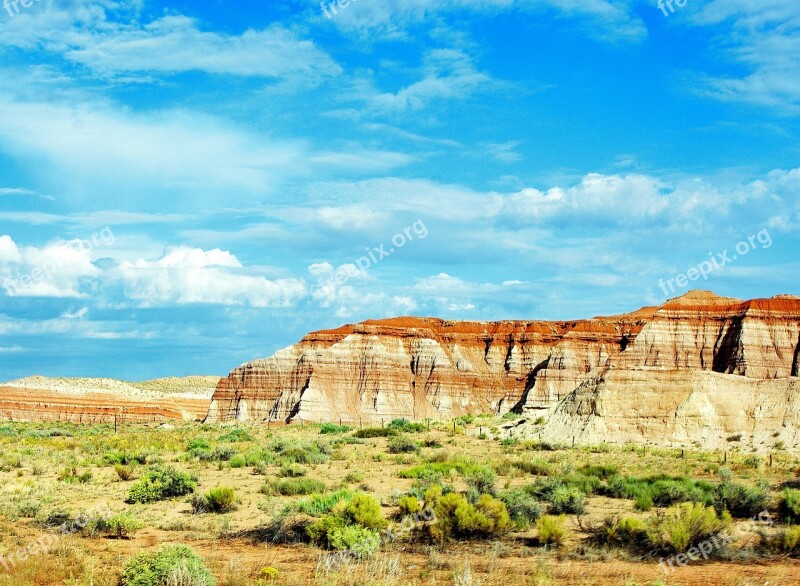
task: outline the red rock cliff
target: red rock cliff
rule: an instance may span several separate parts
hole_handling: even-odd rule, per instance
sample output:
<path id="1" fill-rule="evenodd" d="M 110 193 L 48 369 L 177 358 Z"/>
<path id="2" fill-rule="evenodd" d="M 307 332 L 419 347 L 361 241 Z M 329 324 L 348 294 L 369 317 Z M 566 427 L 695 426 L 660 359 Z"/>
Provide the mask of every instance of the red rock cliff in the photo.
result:
<path id="1" fill-rule="evenodd" d="M 453 322 L 430 318 L 399 318 L 367 322 L 309 334 L 299 343 L 276 353 L 273 357 L 244 364 L 219 383 L 208 414 L 208 421 L 246 420 L 377 421 L 398 417 L 421 418 L 444 418 L 470 413 L 552 409 L 590 382 L 599 380 L 610 370 L 707 371 L 757 380 L 796 378 L 800 351 L 800 298 L 785 296 L 744 302 L 703 292 L 692 292 L 658 307 L 647 308 L 625 315 L 564 322 L 527 321 L 479 322 Z"/>

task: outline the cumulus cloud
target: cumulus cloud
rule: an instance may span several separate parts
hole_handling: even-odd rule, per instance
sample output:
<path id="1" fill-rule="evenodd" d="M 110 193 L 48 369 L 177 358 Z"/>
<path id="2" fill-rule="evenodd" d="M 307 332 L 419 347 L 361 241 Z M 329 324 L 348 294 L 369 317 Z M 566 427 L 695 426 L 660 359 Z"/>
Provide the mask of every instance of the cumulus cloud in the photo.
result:
<path id="1" fill-rule="evenodd" d="M 94 280 L 101 275 L 101 271 L 92 262 L 92 248 L 77 240 L 72 242 L 56 241 L 39 248 L 31 246 L 27 247 L 19 247 L 9 235 L 2 235 L 0 239 L 0 284 L 8 297 L 85 297 Z"/>
<path id="2" fill-rule="evenodd" d="M 315 283 L 312 287 L 311 298 L 320 308 L 332 310 L 337 318 L 349 318 L 355 315 L 380 316 L 407 314 L 417 309 L 417 305 L 413 298 L 407 295 L 396 295 L 376 291 L 370 282 L 368 273 L 349 263 L 335 268 L 331 263 L 323 262 L 310 265 L 308 271 Z"/>
<path id="3" fill-rule="evenodd" d="M 306 284 L 300 279 L 282 279 L 270 280 L 263 276 L 245 273 L 239 260 L 229 252 L 217 249 L 208 251 L 186 247 L 178 247 L 170 250 L 156 261 L 141 259 L 133 262 L 127 261 L 120 263 L 118 271 L 123 282 L 126 298 L 138 301 L 143 307 L 188 304 L 248 305 L 254 307 L 290 307 L 306 295 Z"/>

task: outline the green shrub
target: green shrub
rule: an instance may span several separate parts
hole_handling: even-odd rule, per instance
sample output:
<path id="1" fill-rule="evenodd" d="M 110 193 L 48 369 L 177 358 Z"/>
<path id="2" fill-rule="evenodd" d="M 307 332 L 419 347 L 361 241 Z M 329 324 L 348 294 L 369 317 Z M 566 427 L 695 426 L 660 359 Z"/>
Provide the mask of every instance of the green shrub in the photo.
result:
<path id="1" fill-rule="evenodd" d="M 120 578 L 120 586 L 215 586 L 216 582 L 213 576 L 201 558 L 189 547 L 180 544 L 166 545 L 155 552 L 142 552 L 127 562 Z"/>
<path id="2" fill-rule="evenodd" d="M 144 527 L 144 523 L 132 516 L 124 514 L 118 514 L 109 518 L 105 523 L 105 527 L 108 533 L 122 539 L 126 539 L 136 532 Z"/>
<path id="3" fill-rule="evenodd" d="M 436 462 L 419 465 L 405 470 L 401 470 L 398 474 L 399 478 L 410 479 L 441 479 L 445 476 L 449 475 L 452 470 L 459 470 L 461 468 L 458 464 L 449 462 Z"/>
<path id="4" fill-rule="evenodd" d="M 569 532 L 566 526 L 566 515 L 555 516 L 551 515 L 545 515 L 538 519 L 537 524 L 538 540 L 540 544 L 547 545 L 562 545 L 568 536 Z"/>
<path id="5" fill-rule="evenodd" d="M 400 498 L 398 502 L 398 506 L 400 510 L 400 514 L 404 516 L 412 515 L 420 513 L 422 510 L 421 502 L 413 496 L 409 495 L 405 495 Z"/>
<path id="6" fill-rule="evenodd" d="M 317 517 L 321 516 L 331 511 L 339 502 L 353 498 L 353 493 L 347 489 L 340 489 L 333 492 L 322 494 L 315 494 L 306 499 L 300 500 L 295 506 L 298 512 Z"/>
<path id="7" fill-rule="evenodd" d="M 729 528 L 731 524 L 730 513 L 724 512 L 719 517 L 714 509 L 701 503 L 686 503 L 672 506 L 663 516 L 655 516 L 650 519 L 647 526 L 647 534 L 650 544 L 657 550 L 673 552 L 680 552 Z"/>
<path id="8" fill-rule="evenodd" d="M 800 526 L 792 526 L 781 532 L 777 539 L 777 546 L 783 551 L 789 554 L 796 554 L 800 553 Z"/>
<path id="9" fill-rule="evenodd" d="M 417 530 L 422 532 L 431 540 L 440 542 L 451 539 L 472 539 L 496 537 L 505 533 L 513 527 L 513 523 L 503 502 L 487 494 L 481 495 L 475 504 L 470 503 L 463 495 L 452 493 L 444 494 L 441 486 L 435 485 L 426 491 L 424 509 L 434 511 L 435 522 L 420 525 Z"/>
<path id="10" fill-rule="evenodd" d="M 378 531 L 384 529 L 388 524 L 382 514 L 380 505 L 376 499 L 369 495 L 361 493 L 357 493 L 348 501 L 342 501 L 343 516 L 348 522 L 360 525 L 366 528 Z"/>
<path id="11" fill-rule="evenodd" d="M 17 514 L 23 518 L 36 518 L 42 508 L 43 504 L 42 502 L 34 499 L 28 499 L 21 502 L 17 505 Z"/>
<path id="12" fill-rule="evenodd" d="M 297 478 L 305 476 L 307 472 L 307 470 L 298 464 L 286 464 L 282 466 L 279 472 L 280 476 L 288 478 Z"/>
<path id="13" fill-rule="evenodd" d="M 212 462 L 210 461 L 226 462 L 232 459 L 237 453 L 235 448 L 231 446 L 217 446 L 213 449 L 201 447 L 196 447 L 189 450 L 189 457 L 198 459 L 201 461 Z"/>
<path id="14" fill-rule="evenodd" d="M 637 495 L 634 500 L 634 506 L 636 510 L 642 511 L 646 512 L 651 510 L 654 505 L 652 497 L 649 492 L 644 492 Z"/>
<path id="15" fill-rule="evenodd" d="M 337 527 L 333 529 L 330 535 L 330 545 L 333 549 L 340 550 L 344 550 L 349 552 L 357 557 L 371 557 L 380 548 L 380 536 L 377 531 L 371 530 L 359 525 L 348 525 L 341 527 Z"/>
<path id="16" fill-rule="evenodd" d="M 528 485 L 524 488 L 525 491 L 541 500 L 549 501 L 556 490 L 564 487 L 563 481 L 557 477 L 545 477 L 537 480 L 534 484 Z"/>
<path id="17" fill-rule="evenodd" d="M 246 442 L 250 442 L 255 441 L 255 438 L 246 430 L 242 428 L 235 428 L 218 438 L 219 442 L 229 443 Z"/>
<path id="18" fill-rule="evenodd" d="M 520 460 L 512 461 L 512 465 L 516 468 L 525 473 L 538 476 L 550 476 L 553 472 L 553 465 L 541 459 L 527 460 Z"/>
<path id="19" fill-rule="evenodd" d="M 499 498 L 505 504 L 511 518 L 519 528 L 525 528 L 538 519 L 541 515 L 541 508 L 539 503 L 532 495 L 521 489 L 512 489 L 504 492 L 500 494 Z"/>
<path id="20" fill-rule="evenodd" d="M 556 489 L 547 500 L 550 506 L 550 512 L 555 515 L 564 514 L 583 514 L 585 511 L 585 494 L 577 488 L 563 486 Z"/>
<path id="21" fill-rule="evenodd" d="M 388 451 L 393 454 L 410 453 L 418 452 L 419 448 L 415 440 L 403 435 L 398 435 L 389 438 L 387 444 Z"/>
<path id="22" fill-rule="evenodd" d="M 209 443 L 205 439 L 201 438 L 192 438 L 187 444 L 187 451 L 190 451 L 198 449 L 203 449 L 207 450 L 211 447 Z"/>
<path id="23" fill-rule="evenodd" d="M 258 575 L 258 579 L 255 586 L 274 586 L 277 582 L 280 573 L 278 569 L 272 566 L 268 566 L 260 569 Z"/>
<path id="24" fill-rule="evenodd" d="M 247 463 L 247 459 L 244 455 L 238 454 L 240 455 L 233 456 L 229 461 L 229 466 L 234 469 L 246 467 Z"/>
<path id="25" fill-rule="evenodd" d="M 326 423 L 321 426 L 320 434 L 340 434 L 345 433 L 351 431 L 351 427 L 344 425 L 337 425 L 330 423 Z"/>
<path id="26" fill-rule="evenodd" d="M 313 493 L 322 492 L 326 489 L 325 483 L 314 479 L 306 478 L 291 478 L 282 480 L 274 480 L 269 482 L 262 487 L 261 492 L 265 494 L 289 496 L 308 495 Z"/>
<path id="27" fill-rule="evenodd" d="M 261 475 L 265 476 L 269 474 L 269 470 L 270 464 L 264 461 L 260 461 L 255 464 L 253 468 L 253 474 L 257 475 Z"/>
<path id="28" fill-rule="evenodd" d="M 480 494 L 485 494 L 496 495 L 496 488 L 495 484 L 497 479 L 495 471 L 491 468 L 483 466 L 478 466 L 468 470 L 464 474 L 464 479 L 468 487 L 473 489 Z"/>
<path id="29" fill-rule="evenodd" d="M 599 536 L 602 543 L 613 545 L 632 547 L 637 549 L 647 546 L 647 526 L 644 521 L 636 518 L 628 517 L 616 518 L 606 519 L 604 523 Z"/>
<path id="30" fill-rule="evenodd" d="M 333 507 L 330 512 L 308 527 L 307 531 L 312 542 L 327 548 L 342 549 L 350 549 L 342 546 L 347 543 L 361 540 L 364 549 L 369 549 L 371 536 L 377 536 L 379 531 L 387 527 L 387 522 L 382 515 L 379 503 L 371 496 L 361 493 L 357 493 L 348 500 L 342 500 Z M 345 530 L 352 526 L 360 527 L 363 531 Z"/>
<path id="31" fill-rule="evenodd" d="M 66 467 L 59 473 L 58 478 L 59 480 L 69 484 L 82 483 L 88 483 L 92 477 L 91 471 L 87 471 L 82 473 L 78 472 L 76 467 L 72 466 L 70 467 Z"/>
<path id="32" fill-rule="evenodd" d="M 395 436 L 399 434 L 398 430 L 387 427 L 385 428 L 377 428 L 374 427 L 370 428 L 365 428 L 358 430 L 353 435 L 358 438 L 364 439 Z"/>
<path id="33" fill-rule="evenodd" d="M 225 513 L 235 510 L 237 502 L 234 489 L 229 487 L 217 487 L 212 489 L 205 495 L 206 507 L 209 512 L 218 513 Z"/>
<path id="34" fill-rule="evenodd" d="M 103 462 L 107 465 L 121 465 L 125 466 L 135 464 L 147 464 L 147 457 L 143 454 L 132 454 L 125 452 L 114 452 L 110 452 L 103 455 Z"/>
<path id="35" fill-rule="evenodd" d="M 173 497 L 183 496 L 192 492 L 196 489 L 196 479 L 189 475 L 172 468 L 165 468 L 158 466 L 149 471 L 139 480 L 132 485 L 129 491 L 127 502 L 132 503 L 148 503 Z"/>
<path id="36" fill-rule="evenodd" d="M 580 473 L 575 473 L 559 477 L 565 486 L 576 489 L 587 495 L 598 493 L 603 484 L 602 480 L 596 476 L 590 476 Z"/>
<path id="37" fill-rule="evenodd" d="M 729 481 L 723 481 L 717 487 L 715 506 L 718 512 L 727 511 L 735 518 L 749 518 L 757 515 L 767 509 L 769 504 L 769 495 L 766 487 L 751 487 Z"/>
<path id="38" fill-rule="evenodd" d="M 703 481 L 695 481 L 681 477 L 672 477 L 662 475 L 646 478 L 637 478 L 614 476 L 608 480 L 607 485 L 598 487 L 598 492 L 612 498 L 635 499 L 648 495 L 655 506 L 665 507 L 684 502 L 701 502 L 707 505 L 713 504 L 716 497 L 716 485 Z"/>
<path id="39" fill-rule="evenodd" d="M 426 427 L 425 424 L 412 422 L 406 419 L 395 419 L 387 426 L 391 429 L 407 433 L 417 433 L 426 431 Z"/>
<path id="40" fill-rule="evenodd" d="M 276 453 L 283 464 L 291 464 L 291 463 L 308 465 L 311 464 L 320 464 L 328 461 L 332 451 L 330 445 L 324 442 L 314 441 L 307 443 L 303 443 L 295 441 L 290 441 L 286 439 L 279 439 L 272 442 L 271 447 L 271 451 Z"/>
<path id="41" fill-rule="evenodd" d="M 789 524 L 795 524 L 800 523 L 800 490 L 792 489 L 786 489 L 781 493 L 779 505 L 779 512 L 782 522 Z"/>
<path id="42" fill-rule="evenodd" d="M 131 481 L 134 477 L 133 471 L 128 467 L 120 464 L 115 464 L 114 469 L 118 476 L 120 480 L 125 481 Z"/>

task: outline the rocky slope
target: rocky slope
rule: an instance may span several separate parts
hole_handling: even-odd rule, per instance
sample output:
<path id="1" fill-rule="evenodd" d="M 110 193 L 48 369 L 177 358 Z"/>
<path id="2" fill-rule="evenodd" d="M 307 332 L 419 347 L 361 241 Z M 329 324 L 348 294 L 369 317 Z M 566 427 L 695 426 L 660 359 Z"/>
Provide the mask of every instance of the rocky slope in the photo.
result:
<path id="1" fill-rule="evenodd" d="M 400 318 L 362 323 L 310 334 L 299 343 L 277 353 L 273 357 L 244 364 L 219 383 L 208 414 L 208 421 L 256 421 L 298 419 L 325 421 L 373 422 L 397 417 L 446 418 L 467 413 L 521 411 L 546 417 L 547 425 L 534 431 L 550 438 L 576 438 L 584 442 L 661 436 L 669 441 L 684 442 L 703 437 L 717 441 L 730 434 L 748 432 L 753 438 L 785 429 L 786 441 L 793 441 L 798 422 L 794 399 L 800 359 L 800 298 L 787 296 L 743 302 L 704 292 L 692 292 L 658 307 L 649 307 L 626 315 L 560 322 L 451 322 L 429 318 Z"/>
<path id="2" fill-rule="evenodd" d="M 0 384 L 0 418 L 23 421 L 60 421 L 78 423 L 113 423 L 116 416 L 118 423 L 135 423 L 174 420 L 194 421 L 205 417 L 219 377 L 193 377 L 160 379 L 138 383 L 132 383 L 110 379 L 88 378 L 50 378 L 39 375 Z"/>

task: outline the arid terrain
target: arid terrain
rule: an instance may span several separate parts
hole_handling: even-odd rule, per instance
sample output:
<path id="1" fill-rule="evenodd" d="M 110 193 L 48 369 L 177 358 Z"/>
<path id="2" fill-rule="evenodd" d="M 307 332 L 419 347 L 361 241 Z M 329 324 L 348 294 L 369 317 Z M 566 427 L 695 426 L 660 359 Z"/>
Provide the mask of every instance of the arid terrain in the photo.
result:
<path id="1" fill-rule="evenodd" d="M 86 378 L 52 378 L 40 376 L 31 377 L 0 384 L 0 417 L 13 420 L 30 421 L 52 421 L 82 423 L 109 423 L 156 422 L 166 420 L 191 421 L 205 419 L 210 399 L 220 378 L 211 376 L 176 377 L 133 383 L 110 379 Z"/>
<path id="2" fill-rule="evenodd" d="M 800 560 L 800 458 L 798 450 L 798 374 L 800 300 L 787 295 L 745 302 L 694 291 L 662 305 L 618 316 L 571 322 L 450 322 L 428 318 L 402 318 L 351 325 L 306 336 L 302 342 L 267 359 L 244 364 L 227 377 L 172 378 L 130 383 L 110 379 L 29 377 L 0 386 L 0 534 L 0 585 L 257 586 L 308 584 L 318 586 L 484 585 L 796 585 Z"/>
<path id="3" fill-rule="evenodd" d="M 484 416 L 438 423 L 397 421 L 383 428 L 345 430 L 335 425 L 229 426 L 186 424 L 164 428 L 134 424 L 113 429 L 107 425 L 4 424 L 0 430 L 2 456 L 0 478 L 1 585 L 116 585 L 124 567 L 136 553 L 176 543 L 189 545 L 204 560 L 220 585 L 293 584 L 346 585 L 482 584 L 671 585 L 734 584 L 743 585 L 796 585 L 799 566 L 792 544 L 787 542 L 786 486 L 796 486 L 800 463 L 796 455 L 777 450 L 771 459 L 740 449 L 734 437 L 727 452 L 685 451 L 602 444 L 577 448 L 508 438 L 516 419 Z M 657 562 L 671 551 L 670 536 L 657 549 L 642 542 L 624 540 L 618 521 L 626 516 L 650 524 L 684 500 L 707 503 L 709 511 L 731 507 L 749 514 L 764 506 L 773 524 L 744 523 L 740 511 L 730 523 L 743 527 L 734 542 L 671 572 Z M 474 534 L 433 537 L 424 518 L 405 522 L 408 497 L 435 485 L 473 499 L 476 493 L 493 494 L 508 505 L 515 522 L 507 526 L 475 530 Z M 308 526 L 324 516 L 324 508 L 313 512 L 308 501 L 321 502 L 333 494 L 346 501 L 362 494 L 376 499 L 379 515 L 395 527 L 394 535 L 364 556 L 308 539 Z M 186 473 L 197 479 L 195 495 L 205 495 L 219 486 L 234 489 L 230 508 L 217 513 L 199 505 L 191 494 L 140 503 L 129 502 L 133 488 L 154 466 Z M 22 560 L 13 556 L 65 522 L 71 529 L 59 542 Z M 623 494 L 619 486 L 638 478 L 653 498 Z M 556 538 L 543 536 L 542 518 L 560 520 L 564 534 Z M 560 497 L 549 491 L 553 486 L 568 487 Z"/>

